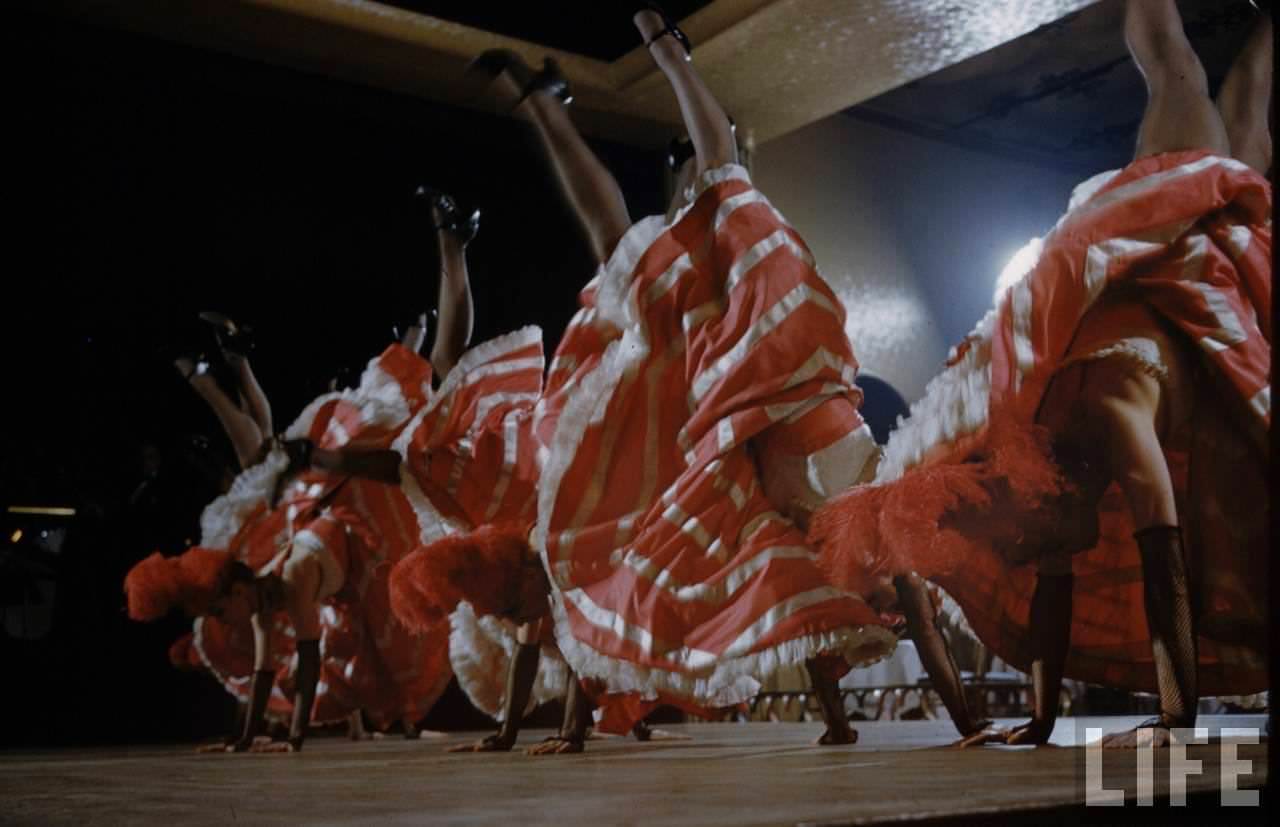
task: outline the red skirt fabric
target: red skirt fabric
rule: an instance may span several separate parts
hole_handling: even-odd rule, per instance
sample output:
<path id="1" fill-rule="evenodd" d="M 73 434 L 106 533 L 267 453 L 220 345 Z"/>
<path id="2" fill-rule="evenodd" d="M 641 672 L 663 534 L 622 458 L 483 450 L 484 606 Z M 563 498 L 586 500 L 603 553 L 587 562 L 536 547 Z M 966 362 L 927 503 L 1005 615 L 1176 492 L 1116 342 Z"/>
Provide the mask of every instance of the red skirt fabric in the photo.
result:
<path id="1" fill-rule="evenodd" d="M 527 327 L 476 346 L 463 355 L 429 403 L 421 407 L 393 445 L 403 456 L 402 486 L 419 517 L 423 545 L 447 535 L 491 523 L 532 520 L 538 472 L 538 452 L 533 433 L 534 408 L 541 394 L 544 365 L 541 330 L 535 327 Z"/>
<path id="2" fill-rule="evenodd" d="M 742 167 L 730 166 L 709 172 L 691 205 L 670 224 L 655 216 L 633 226 L 581 296 L 581 306 L 553 357 L 537 427 L 548 452 L 539 485 L 534 547 L 543 555 L 552 585 L 558 647 L 578 676 L 609 695 L 630 694 L 642 701 L 662 699 L 693 707 L 727 707 L 755 695 L 758 676 L 824 653 L 838 654 L 850 665 L 873 661 L 893 650 L 895 639 L 865 602 L 830 586 L 821 575 L 802 533 L 763 493 L 751 442 L 771 429 L 806 429 L 780 442 L 813 451 L 834 444 L 862 423 L 854 416 L 805 416 L 833 399 L 859 404 L 841 303 L 817 273 L 802 240 L 752 185 Z"/>
<path id="3" fill-rule="evenodd" d="M 397 486 L 309 470 L 284 485 L 278 506 L 268 506 L 285 461 L 276 454 L 240 476 L 229 494 L 206 509 L 204 546 L 229 548 L 260 575 L 279 571 L 291 555 L 314 554 L 321 560 L 328 595 L 322 608 L 321 665 L 313 722 L 336 721 L 361 708 L 380 729 L 402 719 L 418 721 L 442 693 L 451 676 L 448 660 L 448 631 L 444 624 L 423 634 L 411 634 L 395 620 L 390 608 L 387 580 L 391 567 L 417 545 L 420 533 L 413 507 Z M 387 448 L 431 397 L 429 363 L 395 344 L 369 365 L 357 390 L 325 395 L 310 405 L 288 431 L 290 437 L 308 437 L 324 448 Z M 246 701 L 252 673 L 252 637 L 206 617 L 197 623 L 197 647 L 205 664 L 234 696 Z M 272 649 L 277 668 L 277 688 L 270 707 L 275 714 L 287 715 L 292 691 L 294 632 L 283 610 L 275 618 Z"/>
<path id="4" fill-rule="evenodd" d="M 1096 187 L 1083 188 L 1046 240 L 1038 263 L 977 328 L 891 441 L 875 487 L 852 491 L 830 505 L 814 520 L 825 561 L 838 579 L 845 560 L 864 567 L 909 565 L 945 588 L 979 638 L 995 653 L 1024 671 L 1030 666 L 1029 610 L 1036 579 L 1034 561 L 1011 554 L 996 535 L 1044 530 L 1046 513 L 1036 507 L 1038 495 L 1055 493 L 1060 483 L 1046 466 L 1047 449 L 1033 425 L 1051 382 L 1068 365 L 1151 324 L 1151 339 L 1171 336 L 1194 369 L 1194 380 L 1168 389 L 1178 407 L 1191 412 L 1191 427 L 1171 432 L 1161 444 L 1172 476 L 1193 575 L 1200 638 L 1200 684 L 1203 694 L 1240 694 L 1266 689 L 1266 584 L 1268 508 L 1265 439 L 1270 424 L 1271 188 L 1263 178 L 1237 161 L 1199 151 L 1164 154 L 1139 160 Z M 1099 505 L 1100 542 L 1073 556 L 1074 604 L 1067 677 L 1139 691 L 1155 691 L 1156 683 L 1143 604 L 1141 565 L 1127 506 L 1114 484 Z M 989 474 L 983 463 L 998 447 L 997 426 L 1027 435 L 1021 462 L 1013 472 Z M 901 496 L 928 476 L 960 478 L 950 503 Z M 988 527 L 973 519 L 968 531 L 947 531 L 944 516 L 959 503 L 972 512 L 986 496 Z M 990 496 L 994 479 L 1026 494 L 1022 499 Z"/>
<path id="5" fill-rule="evenodd" d="M 532 523 L 540 458 L 533 430 L 535 407 L 541 395 L 544 366 L 541 330 L 528 327 L 481 344 L 464 354 L 430 402 L 420 409 L 393 445 L 402 454 L 402 488 L 416 512 L 422 545 L 450 535 L 492 523 Z M 477 617 L 469 604 L 463 604 L 450 616 L 450 659 L 459 684 L 477 708 L 501 721 L 508 665 L 515 649 L 514 627 L 494 617 Z M 551 646 L 542 658 L 531 704 L 561 698 L 567 685 L 566 667 Z"/>

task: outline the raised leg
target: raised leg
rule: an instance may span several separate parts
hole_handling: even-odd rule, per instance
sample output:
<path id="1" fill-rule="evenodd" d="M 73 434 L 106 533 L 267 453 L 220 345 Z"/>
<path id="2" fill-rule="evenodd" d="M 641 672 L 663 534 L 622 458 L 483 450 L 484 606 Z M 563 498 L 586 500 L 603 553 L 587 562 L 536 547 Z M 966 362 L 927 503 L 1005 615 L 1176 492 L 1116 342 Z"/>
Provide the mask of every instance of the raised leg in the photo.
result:
<path id="1" fill-rule="evenodd" d="M 195 363 L 186 357 L 175 360 L 175 366 L 213 411 L 231 442 L 241 468 L 246 468 L 254 462 L 260 453 L 265 436 L 264 432 L 256 419 L 230 399 L 211 375 L 197 372 Z"/>
<path id="2" fill-rule="evenodd" d="M 440 259 L 438 306 L 439 320 L 430 358 L 433 369 L 440 378 L 446 376 L 459 359 L 469 343 L 473 328 L 474 309 L 465 252 L 465 243 L 458 233 L 449 229 L 443 228 L 437 230 Z M 442 226 L 442 217 L 437 215 L 436 226 Z"/>
<path id="3" fill-rule="evenodd" d="M 695 70 L 682 44 L 672 35 L 659 36 L 667 24 L 659 13 L 645 9 L 634 16 L 634 22 L 656 63 L 669 82 L 677 98 L 685 126 L 696 151 L 698 173 L 737 161 L 737 148 L 730 122 L 725 112 Z"/>
<path id="4" fill-rule="evenodd" d="M 234 370 L 250 415 L 257 424 L 262 434 L 268 436 L 274 434 L 271 406 L 250 365 L 248 357 L 229 352 L 223 352 L 227 362 Z"/>
<path id="5" fill-rule="evenodd" d="M 562 191 L 579 220 L 596 260 L 603 263 L 631 224 L 623 194 L 616 180 L 589 148 L 572 122 L 561 99 L 546 89 L 530 89 L 531 70 L 516 58 L 497 74 L 496 83 L 502 94 L 514 104 L 513 114 L 533 125 Z M 548 61 L 546 72 L 559 72 L 553 61 Z"/>
<path id="6" fill-rule="evenodd" d="M 1164 152 L 1204 148 L 1222 155 L 1230 154 L 1230 143 L 1222 118 L 1209 96 L 1206 73 L 1186 37 L 1175 0 L 1128 0 L 1125 19 L 1125 36 L 1131 53 L 1147 84 L 1148 102 L 1139 130 L 1136 157 L 1140 158 Z"/>
<path id="7" fill-rule="evenodd" d="M 1219 91 L 1217 106 L 1228 135 L 1232 156 L 1263 174 L 1269 171 L 1272 161 L 1272 143 L 1270 125 L 1270 108 L 1272 104 L 1273 64 L 1273 23 L 1270 13 L 1263 13 L 1231 67 Z"/>

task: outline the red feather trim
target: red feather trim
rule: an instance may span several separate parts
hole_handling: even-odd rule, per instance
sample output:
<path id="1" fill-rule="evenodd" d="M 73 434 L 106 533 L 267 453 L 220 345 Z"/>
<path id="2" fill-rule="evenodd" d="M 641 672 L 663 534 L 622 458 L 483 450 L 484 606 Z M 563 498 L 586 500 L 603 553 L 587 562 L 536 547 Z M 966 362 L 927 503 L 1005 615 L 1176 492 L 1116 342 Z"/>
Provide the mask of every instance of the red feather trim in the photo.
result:
<path id="1" fill-rule="evenodd" d="M 408 629 L 420 632 L 448 617 L 462 600 L 469 601 L 478 615 L 503 615 L 516 603 L 521 583 L 521 565 L 532 553 L 528 540 L 528 525 L 508 524 L 482 527 L 470 533 L 450 536 L 414 550 L 392 569 L 389 585 L 393 612 Z"/>

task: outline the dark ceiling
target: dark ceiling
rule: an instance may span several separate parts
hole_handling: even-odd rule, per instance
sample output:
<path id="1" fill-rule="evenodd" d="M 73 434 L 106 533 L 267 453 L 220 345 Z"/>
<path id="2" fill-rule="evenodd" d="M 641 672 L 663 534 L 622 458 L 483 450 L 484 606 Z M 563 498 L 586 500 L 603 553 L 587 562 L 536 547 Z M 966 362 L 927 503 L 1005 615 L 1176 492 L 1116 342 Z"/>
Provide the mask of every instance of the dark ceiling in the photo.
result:
<path id="1" fill-rule="evenodd" d="M 379 0 L 386 4 L 539 44 L 611 62 L 621 57 L 639 45 L 639 37 L 631 21 L 632 15 L 645 3 L 614 0 L 540 0 L 534 2 L 461 2 L 457 0 Z M 709 5 L 712 0 L 666 0 L 662 5 L 673 18 L 680 20 Z"/>
<path id="2" fill-rule="evenodd" d="M 1145 104 L 1145 84 L 1127 52 L 1122 33 L 1123 2 L 1106 0 L 1004 45 L 847 110 L 844 114 L 968 148 L 1081 174 L 1122 166 L 1132 158 L 1137 127 Z M 1212 90 L 1216 90 L 1257 15 L 1246 0 L 1185 0 L 1179 3 L 1186 31 L 1206 68 Z"/>

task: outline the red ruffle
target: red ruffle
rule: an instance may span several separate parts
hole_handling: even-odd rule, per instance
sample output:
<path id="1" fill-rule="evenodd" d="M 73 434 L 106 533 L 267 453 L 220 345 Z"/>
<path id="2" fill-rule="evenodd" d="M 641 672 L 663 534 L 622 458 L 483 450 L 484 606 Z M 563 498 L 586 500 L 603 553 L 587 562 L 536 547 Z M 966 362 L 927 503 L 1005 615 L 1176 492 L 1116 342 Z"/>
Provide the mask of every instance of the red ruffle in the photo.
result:
<path id="1" fill-rule="evenodd" d="M 189 616 L 197 616 L 204 613 L 215 598 L 224 574 L 233 557 L 231 552 L 195 547 L 176 557 L 165 557 L 157 551 L 133 566 L 125 578 L 124 587 L 127 598 L 129 616 L 134 620 L 151 621 L 162 617 L 175 607 L 181 606 Z"/>
<path id="2" fill-rule="evenodd" d="M 1068 486 L 1051 455 L 1047 430 L 1002 418 L 991 423 L 975 441 L 966 443 L 965 456 L 916 466 L 898 479 L 884 484 L 856 487 L 829 502 L 813 516 L 808 540 L 820 551 L 819 565 L 837 587 L 863 595 L 875 587 L 875 578 L 914 572 L 926 577 L 953 572 L 962 565 L 974 542 L 973 525 L 1017 525 L 1016 515 L 1027 515 L 1041 509 L 1049 498 L 1061 495 Z"/>
<path id="3" fill-rule="evenodd" d="M 391 572 L 389 584 L 392 609 L 398 619 L 411 630 L 422 631 L 449 616 L 461 601 L 466 600 L 472 605 L 477 615 L 500 615 L 510 611 L 520 588 L 522 562 L 531 555 L 527 525 L 509 523 L 483 527 L 466 534 L 452 535 L 415 550 L 398 563 Z"/>

